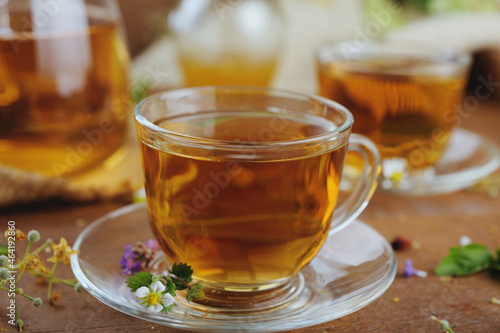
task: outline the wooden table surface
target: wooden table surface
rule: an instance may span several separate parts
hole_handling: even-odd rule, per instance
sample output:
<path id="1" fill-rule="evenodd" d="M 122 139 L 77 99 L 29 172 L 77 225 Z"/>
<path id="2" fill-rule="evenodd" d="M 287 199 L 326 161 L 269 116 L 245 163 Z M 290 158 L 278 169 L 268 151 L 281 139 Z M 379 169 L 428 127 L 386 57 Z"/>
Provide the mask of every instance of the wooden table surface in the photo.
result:
<path id="1" fill-rule="evenodd" d="M 441 332 L 436 323 L 428 317 L 432 314 L 449 321 L 455 332 L 500 332 L 500 306 L 489 303 L 492 297 L 500 298 L 500 280 L 495 280 L 485 272 L 470 276 L 443 281 L 432 273 L 435 266 L 447 254 L 449 247 L 457 245 L 461 235 L 467 235 L 473 240 L 484 244 L 493 250 L 500 245 L 500 198 L 493 198 L 484 193 L 464 190 L 451 194 L 428 197 L 402 197 L 377 193 L 361 218 L 376 229 L 389 240 L 398 235 L 404 236 L 421 243 L 421 249 L 397 252 L 398 274 L 390 288 L 374 303 L 348 316 L 319 325 L 299 330 L 293 332 Z M 25 323 L 24 332 L 180 332 L 125 315 L 104 305 L 85 292 L 77 295 L 69 287 L 61 286 L 62 300 L 57 306 L 49 306 L 46 301 L 40 308 L 33 307 L 29 301 L 17 297 L 16 306 Z M 84 227 L 100 216 L 121 206 L 124 203 L 106 202 L 78 206 L 58 203 L 49 203 L 4 209 L 0 211 L 1 230 L 6 229 L 8 220 L 15 220 L 17 226 L 23 230 L 38 229 L 43 237 L 58 239 L 63 236 L 72 244 Z M 462 127 L 470 129 L 492 139 L 500 146 L 500 106 L 483 105 L 464 119 Z M 427 278 L 407 278 L 400 276 L 406 258 L 412 259 L 415 267 L 430 272 Z M 35 284 L 30 275 L 19 282 L 26 292 L 44 298 L 46 288 Z M 0 330 L 15 331 L 6 321 L 8 298 L 3 292 L 0 297 Z M 60 275 L 72 277 L 70 267 L 60 267 Z"/>

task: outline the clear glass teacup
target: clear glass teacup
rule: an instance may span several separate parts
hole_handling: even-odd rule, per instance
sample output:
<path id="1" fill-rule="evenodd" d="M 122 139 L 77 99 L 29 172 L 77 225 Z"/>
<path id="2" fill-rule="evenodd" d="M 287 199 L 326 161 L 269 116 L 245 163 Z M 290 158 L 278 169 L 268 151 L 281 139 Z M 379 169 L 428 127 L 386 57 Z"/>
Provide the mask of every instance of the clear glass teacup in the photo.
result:
<path id="1" fill-rule="evenodd" d="M 398 160 L 402 167 L 401 173 L 419 172 L 431 167 L 440 159 L 446 149 L 452 132 L 456 126 L 459 108 L 467 82 L 471 59 L 470 54 L 437 44 L 390 39 L 372 40 L 366 45 L 353 40 L 327 42 L 317 47 L 316 54 L 317 69 L 320 95 L 337 101 L 348 108 L 353 114 L 356 120 L 353 131 L 367 136 L 377 144 L 383 160 Z"/>
<path id="2" fill-rule="evenodd" d="M 262 88 L 224 87 L 204 87 L 165 92 L 150 96 L 137 106 L 135 113 L 145 175 L 145 185 L 150 225 L 163 250 L 171 262 L 184 262 L 192 266 L 194 277 L 213 292 L 205 292 L 204 305 L 229 309 L 253 309 L 279 305 L 288 300 L 301 285 L 300 271 L 317 253 L 330 232 L 338 230 L 356 218 L 366 206 L 376 187 L 380 160 L 377 149 L 371 141 L 357 134 L 351 134 L 353 118 L 350 112 L 338 103 L 317 96 Z M 347 151 L 357 151 L 366 163 L 360 179 L 347 199 L 337 206 L 342 171 Z"/>

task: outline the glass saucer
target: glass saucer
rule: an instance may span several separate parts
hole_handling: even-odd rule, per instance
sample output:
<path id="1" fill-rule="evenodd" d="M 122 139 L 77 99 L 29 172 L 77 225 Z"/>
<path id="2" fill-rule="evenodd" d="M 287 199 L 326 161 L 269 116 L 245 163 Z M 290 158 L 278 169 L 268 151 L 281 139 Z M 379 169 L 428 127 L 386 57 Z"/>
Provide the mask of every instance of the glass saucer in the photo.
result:
<path id="1" fill-rule="evenodd" d="M 397 194 L 419 196 L 448 193 L 469 187 L 477 183 L 484 177 L 489 175 L 500 167 L 500 150 L 497 145 L 493 142 L 484 138 L 477 134 L 463 129 L 455 129 L 452 134 L 447 148 L 437 163 L 431 167 L 418 172 L 413 172 L 409 175 L 404 177 L 402 181 L 395 187 L 385 189 L 380 185 L 378 190 Z"/>
<path id="2" fill-rule="evenodd" d="M 304 280 L 304 286 L 299 295 L 286 305 L 261 311 L 237 313 L 225 312 L 205 312 L 191 307 L 177 300 L 172 313 L 166 314 L 149 312 L 140 306 L 135 297 L 125 283 L 127 277 L 121 274 L 118 263 L 123 253 L 124 245 L 147 240 L 153 237 L 149 227 L 147 213 L 145 204 L 137 204 L 124 207 L 108 214 L 95 221 L 80 234 L 73 247 L 81 252 L 72 256 L 71 265 L 76 277 L 89 293 L 105 304 L 126 314 L 154 323 L 177 328 L 208 332 L 240 332 L 244 331 L 261 332 L 291 330 L 319 324 L 339 318 L 358 310 L 369 304 L 382 295 L 392 282 L 396 273 L 396 263 L 394 254 L 390 246 L 380 234 L 363 222 L 355 221 L 340 231 L 330 234 L 319 254 L 301 271 L 299 278 Z"/>

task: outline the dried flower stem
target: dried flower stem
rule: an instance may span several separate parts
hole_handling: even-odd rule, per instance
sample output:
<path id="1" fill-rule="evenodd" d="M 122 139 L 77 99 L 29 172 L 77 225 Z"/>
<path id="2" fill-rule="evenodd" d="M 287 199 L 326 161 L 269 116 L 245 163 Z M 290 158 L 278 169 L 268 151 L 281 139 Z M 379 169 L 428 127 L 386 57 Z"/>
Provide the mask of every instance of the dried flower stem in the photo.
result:
<path id="1" fill-rule="evenodd" d="M 50 245 L 54 242 L 50 239 L 49 239 L 44 242 L 46 243 L 44 243 L 39 247 L 32 252 L 30 253 L 33 255 L 39 254 L 38 253 L 46 248 L 48 248 L 46 247 Z"/>
<path id="2" fill-rule="evenodd" d="M 21 271 L 18 276 L 15 282 L 16 286 L 17 285 L 21 277 L 23 276 L 24 272 L 25 271 Z"/>
<path id="3" fill-rule="evenodd" d="M 16 287 L 15 294 L 16 294 L 24 297 L 32 301 L 34 300 L 34 298 L 28 295 L 23 292 L 24 293 L 20 293 L 18 289 Z M 0 291 L 1 290 L 9 291 L 9 289 L 4 287 L 0 287 Z"/>
<path id="4" fill-rule="evenodd" d="M 58 262 L 57 261 L 55 262 L 54 263 L 50 273 L 50 276 L 48 276 L 49 281 L 47 298 L 48 298 L 49 303 L 53 304 L 52 303 L 52 293 L 53 275 L 55 270 L 57 266 Z"/>
<path id="5" fill-rule="evenodd" d="M 59 283 L 72 287 L 76 286 L 75 285 L 78 281 L 75 279 L 61 279 L 53 276 L 49 274 L 38 273 L 37 275 L 43 277 L 44 277 L 55 283 Z"/>
<path id="6" fill-rule="evenodd" d="M 192 286 L 191 285 L 187 283 L 173 274 L 171 273 L 170 272 L 169 277 L 175 280 L 180 282 L 182 284 L 188 289 Z"/>
<path id="7" fill-rule="evenodd" d="M 17 309 L 15 309 L 16 323 L 16 325 L 19 321 L 23 322 L 22 321 L 17 311 Z M 21 333 L 22 331 L 22 324 L 17 326 L 19 327 L 18 328 Z"/>
<path id="8" fill-rule="evenodd" d="M 28 244 L 24 254 L 23 258 L 26 258 L 28 255 L 30 251 L 32 245 L 32 241 L 28 241 Z"/>

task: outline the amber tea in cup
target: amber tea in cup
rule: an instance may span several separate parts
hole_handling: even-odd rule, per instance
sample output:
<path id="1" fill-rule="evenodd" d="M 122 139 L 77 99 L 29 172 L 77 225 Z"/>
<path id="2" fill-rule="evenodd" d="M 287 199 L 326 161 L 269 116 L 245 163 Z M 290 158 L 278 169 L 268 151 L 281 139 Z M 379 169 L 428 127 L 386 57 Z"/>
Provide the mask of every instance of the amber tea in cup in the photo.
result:
<path id="1" fill-rule="evenodd" d="M 355 120 L 353 131 L 368 136 L 376 143 L 384 159 L 393 158 L 405 159 L 410 170 L 422 169 L 435 163 L 445 150 L 451 133 L 456 124 L 457 111 L 462 100 L 470 62 L 470 58 L 467 54 L 433 45 L 384 40 L 372 41 L 367 45 L 361 46 L 352 41 L 329 42 L 320 46 L 316 52 L 319 80 L 319 94 L 337 101 L 347 107 L 352 113 Z"/>
<path id="2" fill-rule="evenodd" d="M 340 228 L 358 214 L 374 190 L 378 168 L 376 148 L 367 140 L 356 135 L 349 140 L 352 117 L 346 109 L 331 101 L 317 97 L 262 89 L 240 88 L 200 88 L 168 92 L 147 98 L 136 108 L 136 119 L 144 165 L 148 211 L 151 227 L 163 250 L 172 262 L 185 262 L 192 266 L 195 278 L 211 288 L 241 293 L 271 289 L 285 284 L 316 255 L 332 228 Z M 362 150 L 367 158 L 367 171 L 350 203 L 336 208 L 343 163 L 350 142 L 349 150 Z"/>

